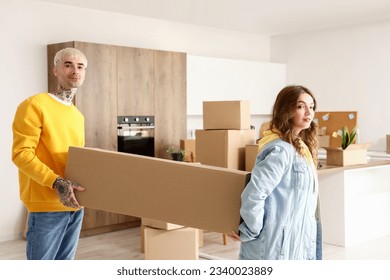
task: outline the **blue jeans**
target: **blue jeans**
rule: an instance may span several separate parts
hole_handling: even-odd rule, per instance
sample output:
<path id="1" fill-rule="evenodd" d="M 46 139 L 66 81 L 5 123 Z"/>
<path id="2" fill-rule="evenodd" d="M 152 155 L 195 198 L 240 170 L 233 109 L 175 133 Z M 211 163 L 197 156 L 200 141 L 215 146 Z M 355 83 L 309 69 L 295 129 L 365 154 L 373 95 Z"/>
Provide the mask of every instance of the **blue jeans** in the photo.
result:
<path id="1" fill-rule="evenodd" d="M 78 211 L 64 212 L 32 212 L 29 214 L 28 225 L 28 229 L 26 237 L 27 241 L 26 252 L 28 260 L 70 260 L 74 258 L 78 243 L 84 212 L 84 208 Z"/>

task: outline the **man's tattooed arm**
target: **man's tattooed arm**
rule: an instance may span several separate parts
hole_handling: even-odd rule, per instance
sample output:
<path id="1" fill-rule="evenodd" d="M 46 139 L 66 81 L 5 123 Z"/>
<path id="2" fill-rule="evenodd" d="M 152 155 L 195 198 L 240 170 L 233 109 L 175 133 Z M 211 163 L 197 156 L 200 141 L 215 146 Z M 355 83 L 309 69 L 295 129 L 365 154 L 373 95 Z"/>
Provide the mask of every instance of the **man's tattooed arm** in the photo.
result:
<path id="1" fill-rule="evenodd" d="M 77 209 L 81 208 L 81 207 L 77 201 L 74 193 L 74 189 L 78 190 L 83 192 L 84 188 L 73 182 L 60 177 L 58 177 L 55 181 L 52 187 L 56 190 L 62 204 L 68 207 L 77 208 Z"/>

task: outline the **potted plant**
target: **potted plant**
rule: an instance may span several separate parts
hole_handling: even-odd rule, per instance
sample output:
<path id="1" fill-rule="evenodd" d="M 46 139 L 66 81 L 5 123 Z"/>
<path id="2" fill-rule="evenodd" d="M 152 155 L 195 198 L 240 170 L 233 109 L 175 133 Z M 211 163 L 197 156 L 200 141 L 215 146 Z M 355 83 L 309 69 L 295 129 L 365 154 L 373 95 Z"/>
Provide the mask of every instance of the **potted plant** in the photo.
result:
<path id="1" fill-rule="evenodd" d="M 327 165 L 344 166 L 360 164 L 367 164 L 367 150 L 370 144 L 355 144 L 356 135 L 357 131 L 355 127 L 350 132 L 346 126 L 342 127 L 340 136 L 341 138 L 341 146 L 337 147 L 323 147 L 327 152 Z"/>
<path id="2" fill-rule="evenodd" d="M 171 155 L 172 160 L 179 161 L 183 161 L 183 160 L 185 156 L 185 150 L 181 149 L 174 149 L 176 148 L 172 145 L 168 147 L 166 151 Z"/>

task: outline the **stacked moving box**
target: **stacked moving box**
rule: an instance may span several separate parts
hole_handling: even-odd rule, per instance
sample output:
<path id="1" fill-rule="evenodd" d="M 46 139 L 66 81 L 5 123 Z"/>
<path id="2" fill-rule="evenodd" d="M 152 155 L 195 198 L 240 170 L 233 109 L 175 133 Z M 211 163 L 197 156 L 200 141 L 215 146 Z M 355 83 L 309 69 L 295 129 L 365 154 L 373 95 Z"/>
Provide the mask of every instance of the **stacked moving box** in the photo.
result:
<path id="1" fill-rule="evenodd" d="M 209 101 L 203 103 L 203 130 L 196 130 L 196 153 L 197 161 L 202 164 L 222 167 L 241 170 L 245 170 L 245 146 L 251 144 L 255 144 L 255 131 L 250 128 L 250 105 L 249 101 Z"/>

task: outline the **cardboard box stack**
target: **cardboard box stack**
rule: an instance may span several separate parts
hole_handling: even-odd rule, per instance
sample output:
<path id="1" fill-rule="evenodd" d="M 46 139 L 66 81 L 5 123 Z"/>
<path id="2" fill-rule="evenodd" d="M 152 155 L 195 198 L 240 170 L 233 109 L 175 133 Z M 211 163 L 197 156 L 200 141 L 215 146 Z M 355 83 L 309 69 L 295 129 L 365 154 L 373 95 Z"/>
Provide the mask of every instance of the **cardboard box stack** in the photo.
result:
<path id="1" fill-rule="evenodd" d="M 387 146 L 386 151 L 389 155 L 390 153 L 390 135 L 386 135 L 386 148 Z"/>
<path id="2" fill-rule="evenodd" d="M 222 167 L 241 170 L 245 170 L 245 146 L 251 144 L 255 144 L 255 131 L 250 128 L 250 105 L 249 101 L 205 101 L 203 104 L 203 130 L 196 130 L 196 154 L 197 160 L 202 164 Z"/>

